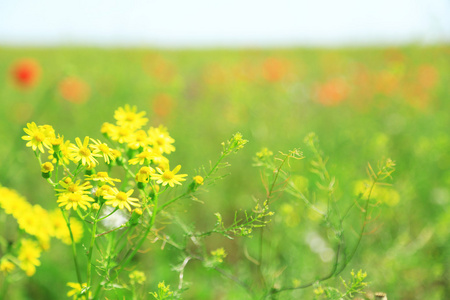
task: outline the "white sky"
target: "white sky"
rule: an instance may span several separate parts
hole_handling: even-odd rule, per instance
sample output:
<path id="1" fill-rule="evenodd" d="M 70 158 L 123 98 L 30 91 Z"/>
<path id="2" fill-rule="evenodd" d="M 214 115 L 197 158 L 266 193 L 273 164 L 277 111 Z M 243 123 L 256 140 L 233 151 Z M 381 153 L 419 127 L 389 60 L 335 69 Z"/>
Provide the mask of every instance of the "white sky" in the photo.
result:
<path id="1" fill-rule="evenodd" d="M 450 42 L 450 0 L 225 0 L 38 0 L 0 0 L 0 45 L 74 45 L 117 46 L 207 47 L 240 46 L 298 46 L 307 45 L 328 46 L 376 44 L 427 43 L 444 40 Z"/>

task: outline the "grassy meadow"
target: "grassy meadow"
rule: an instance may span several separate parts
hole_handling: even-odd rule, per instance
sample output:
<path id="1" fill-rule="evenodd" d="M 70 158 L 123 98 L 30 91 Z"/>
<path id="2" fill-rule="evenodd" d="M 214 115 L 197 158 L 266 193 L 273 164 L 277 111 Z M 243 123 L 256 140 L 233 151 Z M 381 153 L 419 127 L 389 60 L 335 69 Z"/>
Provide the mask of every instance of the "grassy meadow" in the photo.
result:
<path id="1" fill-rule="evenodd" d="M 184 223 L 201 232 L 213 227 L 216 222 L 215 212 L 220 212 L 225 222 L 231 222 L 236 211 L 251 210 L 266 194 L 267 182 L 262 181 L 261 168 L 254 166 L 254 156 L 265 147 L 275 154 L 299 148 L 305 158 L 289 162 L 290 181 L 319 207 L 324 207 L 323 192 L 319 188 L 320 175 L 311 172 L 314 155 L 304 139 L 312 132 L 317 136 L 330 178 L 334 178 L 336 209 L 343 209 L 356 202 L 358 184 L 367 178 L 367 163 L 375 168 L 381 159 L 392 158 L 397 167 L 388 183 L 376 196 L 376 206 L 371 211 L 365 232 L 352 259 L 341 273 L 322 283 L 341 289 L 341 277 L 348 281 L 351 269 L 367 271 L 366 299 L 373 299 L 373 292 L 386 292 L 389 299 L 449 299 L 450 292 L 450 46 L 409 46 L 401 48 L 240 50 L 172 50 L 60 48 L 37 49 L 23 48 L 0 48 L 0 185 L 17 191 L 30 202 L 51 210 L 58 207 L 52 189 L 41 176 L 41 171 L 32 151 L 21 138 L 28 122 L 52 125 L 59 134 L 72 141 L 77 137 L 103 138 L 100 130 L 104 122 L 113 122 L 114 111 L 126 103 L 146 112 L 151 126 L 166 125 L 177 151 L 169 155 L 172 167 L 181 164 L 183 173 L 194 177 L 202 165 L 207 166 L 220 156 L 221 144 L 238 131 L 248 142 L 242 150 L 227 159 L 231 166 L 220 171 L 226 177 L 204 188 L 195 200 L 185 199 L 174 204 L 167 212 L 177 215 Z M 226 238 L 220 235 L 210 235 L 205 243 L 207 253 L 221 246 L 228 253 L 220 267 L 236 277 L 229 278 L 197 261 L 190 261 L 184 269 L 184 279 L 188 287 L 182 294 L 183 299 L 252 299 L 236 280 L 253 286 L 296 287 L 323 277 L 332 268 L 335 243 L 322 219 L 303 202 L 286 192 L 280 192 L 269 208 L 275 213 L 265 228 L 262 243 L 257 229 L 251 237 Z M 65 299 L 69 289 L 65 283 L 76 281 L 70 247 L 57 240 L 52 240 L 50 250 L 42 252 L 41 263 L 32 277 L 25 276 L 9 285 L 7 299 Z M 180 273 L 172 269 L 185 259 L 172 246 L 150 237 L 134 261 L 148 278 L 140 291 L 150 299 L 148 292 L 156 291 L 159 282 L 164 281 L 174 289 L 179 285 Z M 363 207 L 356 206 L 349 212 L 346 230 L 349 245 L 356 245 Z M 14 65 L 24 59 L 31 60 L 36 77 L 32 83 L 19 83 L 12 73 Z M 274 299 L 315 299 L 315 286 L 287 291 L 274 295 Z M 15 220 L 0 211 L 0 234 L 5 244 L 19 237 L 10 232 Z M 168 218 L 156 226 L 179 238 L 179 228 Z M 260 265 L 254 262 L 260 246 L 264 249 Z M 258 269 L 264 274 L 267 282 L 258 284 Z M 123 299 L 120 294 L 109 294 L 108 299 Z M 77 246 L 83 251 L 85 240 Z"/>

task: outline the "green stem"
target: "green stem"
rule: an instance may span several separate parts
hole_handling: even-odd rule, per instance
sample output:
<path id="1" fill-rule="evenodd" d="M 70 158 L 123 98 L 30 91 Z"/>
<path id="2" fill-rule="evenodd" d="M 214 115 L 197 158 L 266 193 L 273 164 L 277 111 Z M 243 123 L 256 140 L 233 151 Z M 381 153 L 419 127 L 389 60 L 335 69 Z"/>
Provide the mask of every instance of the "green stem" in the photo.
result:
<path id="1" fill-rule="evenodd" d="M 94 247 L 96 236 L 97 224 L 99 220 L 100 219 L 97 219 L 100 213 L 100 210 L 99 210 L 94 220 L 92 229 L 90 245 L 89 247 L 88 254 L 87 274 L 87 287 L 89 288 L 91 287 L 92 275 L 92 259 Z"/>
<path id="2" fill-rule="evenodd" d="M 65 220 L 66 224 L 68 228 L 72 244 L 72 250 L 73 258 L 75 266 L 77 277 L 78 282 L 81 286 L 82 285 L 82 281 L 81 277 L 80 270 L 77 258 L 77 254 L 76 247 L 73 235 L 70 224 L 70 218 L 66 216 L 64 211 L 61 207 L 61 211 Z"/>

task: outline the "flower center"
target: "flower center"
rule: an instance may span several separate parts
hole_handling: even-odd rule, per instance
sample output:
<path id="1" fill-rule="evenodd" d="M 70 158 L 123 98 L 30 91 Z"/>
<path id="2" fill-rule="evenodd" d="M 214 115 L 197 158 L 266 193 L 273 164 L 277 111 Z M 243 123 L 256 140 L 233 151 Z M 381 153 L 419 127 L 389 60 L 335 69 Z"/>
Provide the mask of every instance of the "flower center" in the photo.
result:
<path id="1" fill-rule="evenodd" d="M 98 145 L 100 146 L 98 147 L 101 152 L 105 153 L 109 153 L 110 151 L 109 152 L 109 147 L 105 144 L 100 144 L 102 145 Z"/>
<path id="2" fill-rule="evenodd" d="M 135 118 L 135 114 L 133 113 L 127 113 L 126 118 L 124 118 L 128 121 L 133 121 Z"/>
<path id="3" fill-rule="evenodd" d="M 38 132 L 34 135 L 34 139 L 38 142 L 41 142 L 45 140 L 45 136 L 42 132 Z"/>
<path id="4" fill-rule="evenodd" d="M 74 184 L 70 184 L 67 189 L 69 191 L 73 193 L 77 192 L 79 189 L 78 185 Z"/>
<path id="5" fill-rule="evenodd" d="M 72 193 L 74 194 L 69 195 L 68 199 L 70 200 L 68 201 L 75 202 L 80 202 L 81 199 L 81 195 L 79 194 Z"/>
<path id="6" fill-rule="evenodd" d="M 107 172 L 98 172 L 97 175 L 97 177 L 102 178 L 107 178 L 108 176 Z"/>
<path id="7" fill-rule="evenodd" d="M 86 147 L 82 147 L 81 149 L 80 147 L 79 153 L 81 156 L 88 157 L 91 155 L 91 151 Z"/>
<path id="8" fill-rule="evenodd" d="M 165 143 L 165 139 L 162 137 L 158 137 L 156 140 L 157 144 L 160 145 L 164 145 Z"/>
<path id="9" fill-rule="evenodd" d="M 126 193 L 122 192 L 119 192 L 116 196 L 117 200 L 124 201 L 126 201 L 128 197 Z"/>
<path id="10" fill-rule="evenodd" d="M 162 176 L 165 180 L 170 180 L 174 178 L 174 174 L 170 171 L 165 171 Z"/>

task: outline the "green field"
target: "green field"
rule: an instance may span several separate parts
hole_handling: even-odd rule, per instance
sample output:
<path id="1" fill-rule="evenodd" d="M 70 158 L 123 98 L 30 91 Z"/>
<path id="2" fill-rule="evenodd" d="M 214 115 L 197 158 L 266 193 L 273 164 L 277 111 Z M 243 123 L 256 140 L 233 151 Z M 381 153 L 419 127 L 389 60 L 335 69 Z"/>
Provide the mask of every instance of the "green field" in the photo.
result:
<path id="1" fill-rule="evenodd" d="M 0 48 L 0 185 L 17 191 L 30 202 L 51 210 L 58 207 L 52 189 L 41 176 L 39 166 L 32 151 L 21 138 L 28 122 L 52 125 L 57 132 L 73 142 L 76 136 L 103 139 L 100 129 L 104 122 L 114 122 L 114 111 L 125 104 L 136 105 L 139 111 L 146 111 L 150 126 L 164 125 L 175 140 L 176 151 L 169 155 L 171 166 L 182 165 L 182 172 L 194 177 L 200 167 L 218 159 L 223 143 L 239 131 L 248 142 L 242 150 L 227 159 L 231 166 L 219 172 L 229 175 L 210 186 L 205 186 L 195 202 L 188 198 L 176 203 L 167 210 L 200 232 L 211 229 L 216 221 L 215 213 L 220 212 L 226 223 L 232 222 L 235 211 L 250 210 L 266 195 L 259 168 L 254 166 L 254 155 L 266 146 L 275 154 L 297 148 L 304 152 L 305 159 L 289 162 L 290 180 L 319 207 L 323 207 L 324 192 L 319 189 L 320 176 L 310 171 L 314 155 L 303 139 L 313 131 L 318 138 L 330 177 L 335 179 L 336 207 L 344 209 L 356 201 L 355 185 L 367 178 L 366 167 L 369 162 L 375 168 L 380 160 L 390 158 L 397 164 L 389 187 L 378 194 L 377 205 L 371 212 L 363 238 L 353 258 L 340 274 L 322 284 L 342 289 L 339 276 L 347 280 L 352 269 L 367 271 L 367 296 L 379 291 L 387 293 L 389 299 L 448 299 L 450 295 L 450 89 L 450 48 L 446 46 L 410 46 L 401 48 L 358 49 L 196 50 L 50 48 L 46 49 Z M 261 244 L 264 249 L 261 268 L 269 287 L 297 286 L 325 276 L 333 266 L 333 261 L 320 256 L 311 240 L 315 240 L 334 250 L 335 241 L 323 221 L 302 202 L 287 192 L 280 192 L 269 209 L 275 213 L 265 228 L 262 243 L 257 229 L 251 237 L 229 238 L 213 234 L 204 241 L 207 253 L 222 246 L 228 254 L 220 267 L 256 290 L 263 290 L 254 261 Z M 65 283 L 76 281 L 70 247 L 57 240 L 52 240 L 50 249 L 43 252 L 35 275 L 10 283 L 7 299 L 65 299 L 69 289 Z M 252 299 L 243 287 L 216 271 L 194 260 L 187 265 L 183 276 L 189 288 L 182 293 L 183 299 Z M 180 274 L 172 269 L 185 259 L 176 249 L 159 241 L 152 243 L 151 237 L 134 260 L 148 278 L 141 291 L 156 291 L 158 282 L 164 281 L 176 290 Z M 24 58 L 33 59 L 40 67 L 39 77 L 31 87 L 18 86 L 11 74 L 14 64 Z M 357 232 L 361 226 L 361 208 L 357 205 L 351 212 L 346 230 L 350 248 L 357 243 Z M 10 232 L 14 220 L 0 211 L 0 233 L 3 243 L 0 254 L 19 236 Z M 277 299 L 314 299 L 314 286 L 276 294 Z M 168 218 L 156 226 L 178 238 L 181 230 Z M 110 293 L 107 299 L 122 299 L 122 294 Z M 69 77 L 75 84 L 66 84 Z"/>

